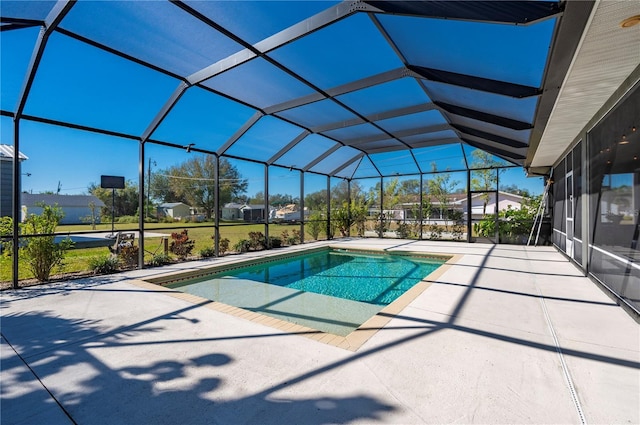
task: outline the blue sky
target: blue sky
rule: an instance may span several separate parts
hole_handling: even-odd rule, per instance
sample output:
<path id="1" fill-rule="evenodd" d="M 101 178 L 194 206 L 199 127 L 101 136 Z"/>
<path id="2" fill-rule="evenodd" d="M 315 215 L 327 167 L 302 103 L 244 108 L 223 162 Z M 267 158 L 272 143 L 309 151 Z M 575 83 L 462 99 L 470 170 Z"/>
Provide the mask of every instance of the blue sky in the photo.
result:
<path id="1" fill-rule="evenodd" d="M 142 134 L 179 84 L 179 80 L 89 46 L 57 32 L 49 40 L 25 109 L 27 114 L 135 135 Z M 472 63 L 481 77 L 501 79 L 538 86 L 554 20 L 524 27 L 432 20 L 427 27 L 424 19 L 383 16 L 379 20 L 398 42 L 411 62 L 422 66 L 448 68 L 462 72 Z M 192 28 L 193 34 L 172 26 L 149 27 L 166 19 L 167 10 L 175 12 L 179 22 L 193 20 L 169 4 L 114 2 L 99 3 L 101 20 L 88 26 L 89 17 L 97 12 L 80 1 L 63 21 L 63 27 L 113 45 L 185 75 L 242 49 L 240 45 L 201 25 Z M 84 193 L 89 184 L 99 182 L 101 175 L 120 175 L 131 181 L 138 181 L 138 145 L 136 141 L 25 121 L 21 121 L 21 151 L 30 158 L 23 165 L 23 190 L 36 192 L 61 190 L 65 194 Z M 306 79 L 324 89 L 402 66 L 401 61 L 366 15 L 357 14 L 331 26 L 331 32 L 324 29 L 274 51 L 271 56 L 286 66 L 294 67 Z M 151 137 L 180 145 L 193 144 L 214 151 L 221 146 L 255 113 L 253 109 L 198 88 L 190 88 Z M 193 6 L 218 17 L 222 24 L 254 43 L 328 7 L 332 2 L 225 2 L 224 10 L 218 10 L 220 3 L 195 2 Z M 262 107 L 275 100 L 282 102 L 309 94 L 309 88 L 259 58 L 204 84 Z M 38 28 L 2 32 L 1 108 L 13 112 L 38 30 Z M 299 134 L 302 129 L 273 117 L 262 118 L 228 153 L 266 160 Z M 188 158 L 186 152 L 147 145 L 147 159 L 153 160 L 152 171 L 170 167 Z M 285 168 L 271 168 L 271 193 L 298 193 L 299 178 Z M 426 101 L 399 94 L 398 84 L 377 86 L 375 97 L 388 98 L 395 108 Z M 263 190 L 264 171 L 261 165 L 243 164 L 238 169 L 249 182 L 249 196 Z M 505 181 L 539 194 L 544 187 L 540 179 L 527 179 L 521 169 L 510 170 Z M 341 101 L 372 114 L 371 89 L 342 95 Z M 332 111 L 319 103 L 286 112 L 302 122 Z M 507 115 L 518 105 L 487 95 L 479 100 Z M 13 125 L 10 118 L 0 118 L 2 144 L 13 144 Z M 410 119 L 425 121 L 426 114 L 382 124 L 392 126 L 411 125 Z M 307 192 L 325 188 L 322 179 L 309 178 L 306 185 Z M 297 166 L 304 166 L 317 154 L 309 149 L 307 158 L 286 158 Z M 402 37 L 407 26 L 422 42 Z M 120 28 L 138 28 L 138 33 L 123 37 Z M 441 32 L 452 30 L 458 39 L 438 37 Z M 533 115 L 534 105 L 526 99 L 525 115 Z M 371 136 L 372 127 L 351 128 Z M 353 36 L 368 43 L 343 43 Z M 530 62 L 532 50 L 538 52 L 541 60 Z M 340 166 L 329 159 L 322 167 Z M 343 150 L 340 158 L 349 158 L 353 153 Z M 444 121 L 441 116 L 428 118 L 435 122 Z M 411 78 L 397 81 L 416 84 Z M 204 45 L 214 45 L 217 49 L 204 49 Z M 317 53 L 310 57 L 306 54 L 310 49 Z M 491 43 L 495 36 L 502 44 Z M 461 97 L 452 91 L 449 96 Z M 296 155 L 304 156 L 303 148 Z"/>

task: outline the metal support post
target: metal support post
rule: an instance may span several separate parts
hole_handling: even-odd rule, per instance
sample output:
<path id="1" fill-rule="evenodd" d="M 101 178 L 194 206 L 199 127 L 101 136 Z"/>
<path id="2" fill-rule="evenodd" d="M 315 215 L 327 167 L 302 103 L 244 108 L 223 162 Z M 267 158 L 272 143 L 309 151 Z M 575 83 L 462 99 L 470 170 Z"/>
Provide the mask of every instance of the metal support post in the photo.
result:
<path id="1" fill-rule="evenodd" d="M 496 244 L 500 243 L 500 231 L 499 224 L 500 226 L 499 211 L 499 173 L 497 168 L 495 169 L 496 177 L 495 200 L 495 236 Z"/>
<path id="2" fill-rule="evenodd" d="M 331 177 L 327 176 L 326 197 L 326 201 L 327 207 L 326 211 L 327 221 L 326 225 L 327 233 L 327 239 L 331 239 L 334 237 L 331 233 L 331 207 L 330 202 L 331 198 L 330 187 L 330 178 Z"/>
<path id="3" fill-rule="evenodd" d="M 299 194 L 300 198 L 300 244 L 304 243 L 305 230 L 305 226 L 304 193 L 304 180 L 305 174 L 301 169 L 300 171 L 300 190 Z"/>
<path id="4" fill-rule="evenodd" d="M 467 243 L 471 243 L 473 239 L 472 236 L 472 208 L 471 185 L 471 170 L 467 169 Z"/>
<path id="5" fill-rule="evenodd" d="M 19 224 L 21 220 L 20 213 L 20 181 L 21 177 L 19 151 L 20 153 L 19 132 L 19 119 L 14 119 L 14 141 L 13 164 L 12 211 L 13 220 L 12 227 L 12 285 L 13 289 L 18 289 L 19 265 Z"/>
<path id="6" fill-rule="evenodd" d="M 145 163 L 144 161 L 145 157 L 145 143 L 141 141 L 139 143 L 139 215 L 139 231 L 138 244 L 139 248 L 138 257 L 138 268 L 140 269 L 144 268 L 144 255 L 145 251 L 144 246 L 145 216 L 143 208 L 146 212 L 148 204 L 146 208 L 144 202 L 145 201 L 144 194 L 144 179 L 145 171 L 144 167 Z M 150 179 L 147 183 L 148 188 L 150 185 Z M 150 165 L 149 167 L 149 174 L 150 172 Z"/>
<path id="7" fill-rule="evenodd" d="M 264 166 L 265 168 L 264 174 L 265 178 L 264 191 L 264 201 L 265 203 L 263 216 L 265 220 L 265 242 L 268 247 L 270 247 L 269 234 L 269 220 L 270 216 L 269 203 L 269 166 L 265 164 Z"/>
<path id="8" fill-rule="evenodd" d="M 383 177 L 380 177 L 379 205 L 380 209 L 380 213 L 379 218 L 380 218 L 379 229 L 379 238 L 383 238 L 384 236 L 384 229 L 383 225 L 384 215 L 384 190 L 383 185 L 384 181 Z"/>
<path id="9" fill-rule="evenodd" d="M 214 223 L 214 252 L 215 258 L 219 256 L 220 229 L 220 214 L 221 210 L 220 205 L 220 183 L 219 179 L 220 159 L 218 155 L 215 155 L 215 165 L 214 176 L 215 180 L 214 193 L 214 206 L 215 210 Z"/>
<path id="10" fill-rule="evenodd" d="M 423 223 L 424 219 L 423 214 L 423 205 L 424 199 L 423 184 L 424 182 L 423 175 L 421 172 L 420 176 L 419 191 L 419 202 L 418 215 L 419 223 L 418 230 L 419 232 L 418 239 L 421 240 L 423 239 Z"/>
<path id="11" fill-rule="evenodd" d="M 347 182 L 347 198 L 348 218 L 348 223 L 351 224 L 352 222 L 351 197 L 351 180 L 346 180 Z M 351 228 L 350 224 L 347 230 L 347 236 L 349 237 L 351 236 L 350 232 Z"/>

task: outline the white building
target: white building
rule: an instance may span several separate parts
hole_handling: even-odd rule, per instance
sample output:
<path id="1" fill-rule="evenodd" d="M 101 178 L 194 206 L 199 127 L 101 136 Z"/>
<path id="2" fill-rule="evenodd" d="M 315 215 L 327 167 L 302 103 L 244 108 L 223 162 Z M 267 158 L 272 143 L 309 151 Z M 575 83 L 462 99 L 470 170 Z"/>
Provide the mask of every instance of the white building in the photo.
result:
<path id="1" fill-rule="evenodd" d="M 190 217 L 192 213 L 192 209 L 189 205 L 179 202 L 173 203 L 166 203 L 160 204 L 157 208 L 157 214 L 158 218 L 167 217 L 171 217 L 174 219 L 179 220 L 183 218 Z"/>
<path id="2" fill-rule="evenodd" d="M 100 222 L 100 209 L 106 205 L 98 198 L 92 195 L 71 195 L 49 194 L 35 194 L 21 193 L 21 220 L 24 221 L 29 214 L 41 215 L 43 209 L 42 205 L 56 206 L 62 209 L 64 216 L 59 224 L 78 224 L 90 222 L 92 214 L 96 222 Z"/>
<path id="3" fill-rule="evenodd" d="M 13 164 L 14 150 L 12 145 L 0 144 L 0 217 L 5 216 L 13 217 L 12 207 L 13 201 Z M 28 159 L 28 157 L 22 153 L 19 153 L 20 162 Z"/>

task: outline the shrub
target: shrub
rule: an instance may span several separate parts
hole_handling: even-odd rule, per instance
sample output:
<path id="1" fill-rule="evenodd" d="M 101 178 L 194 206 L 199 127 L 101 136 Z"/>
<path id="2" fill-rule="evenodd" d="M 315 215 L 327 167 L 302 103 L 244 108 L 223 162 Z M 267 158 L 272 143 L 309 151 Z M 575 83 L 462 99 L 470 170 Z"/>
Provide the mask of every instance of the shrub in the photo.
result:
<path id="1" fill-rule="evenodd" d="M 434 240 L 438 240 L 441 239 L 443 231 L 440 226 L 436 224 L 433 224 L 428 226 L 429 232 L 429 238 Z"/>
<path id="2" fill-rule="evenodd" d="M 396 232 L 397 237 L 402 239 L 406 239 L 410 237 L 411 235 L 410 225 L 406 223 L 399 220 L 396 223 L 397 227 Z"/>
<path id="3" fill-rule="evenodd" d="M 116 219 L 116 222 L 119 223 L 123 223 L 127 224 L 138 223 L 138 216 L 124 215 L 126 216 L 121 216 Z"/>
<path id="4" fill-rule="evenodd" d="M 278 237 L 271 236 L 269 237 L 270 243 L 270 247 L 273 248 L 280 248 L 282 245 L 282 239 Z"/>
<path id="5" fill-rule="evenodd" d="M 361 237 L 364 233 L 364 224 L 366 220 L 368 209 L 365 203 L 355 200 L 350 203 L 345 201 L 341 206 L 333 209 L 331 213 L 332 227 L 334 228 L 332 234 L 339 230 L 341 237 L 345 237 L 350 235 L 350 230 L 352 226 L 356 226 L 356 231 Z"/>
<path id="6" fill-rule="evenodd" d="M 375 230 L 379 237 L 383 237 L 384 233 L 388 231 L 390 226 L 390 220 L 385 213 L 378 213 L 376 217 Z"/>
<path id="7" fill-rule="evenodd" d="M 118 258 L 110 255 L 103 255 L 101 256 L 91 257 L 88 262 L 89 267 L 95 275 L 102 274 L 108 274 L 116 272 L 118 270 L 119 262 Z"/>
<path id="8" fill-rule="evenodd" d="M 133 246 L 127 245 L 121 247 L 118 253 L 117 257 L 124 268 L 128 268 L 135 267 L 138 263 L 139 246 Z"/>
<path id="9" fill-rule="evenodd" d="M 466 228 L 464 220 L 464 216 L 462 211 L 455 210 L 451 211 L 449 215 L 453 222 L 452 231 L 452 236 L 454 240 L 462 240 Z"/>
<path id="10" fill-rule="evenodd" d="M 322 229 L 323 219 L 321 213 L 315 212 L 310 216 L 310 220 L 305 224 L 306 229 L 314 240 L 318 240 L 320 234 Z"/>
<path id="11" fill-rule="evenodd" d="M 341 207 L 335 208 L 331 211 L 331 224 L 334 229 L 340 232 L 340 236 L 344 237 L 348 236 L 348 233 L 353 222 L 350 212 L 349 205 L 346 201 Z"/>
<path id="12" fill-rule="evenodd" d="M 330 220 L 329 222 L 329 226 L 327 236 L 328 239 L 333 239 L 337 229 L 337 225 L 335 221 L 334 220 Z"/>
<path id="13" fill-rule="evenodd" d="M 172 253 L 176 255 L 179 259 L 183 260 L 187 258 L 191 253 L 195 245 L 195 241 L 189 239 L 187 229 L 185 229 L 179 233 L 172 233 L 171 235 L 172 241 L 169 248 Z"/>
<path id="14" fill-rule="evenodd" d="M 254 250 L 261 250 L 265 248 L 266 246 L 266 239 L 263 233 L 259 232 L 249 232 L 248 237 L 249 235 L 249 240 L 250 248 Z"/>
<path id="15" fill-rule="evenodd" d="M 509 207 L 499 211 L 498 231 L 501 242 L 508 242 L 525 243 L 525 239 L 529 234 L 534 221 L 537 210 L 542 198 L 538 196 L 531 198 L 525 198 L 521 207 L 517 209 Z M 491 237 L 495 235 L 495 226 L 496 224 L 494 215 L 489 215 L 479 222 L 474 224 L 474 229 L 480 236 Z"/>
<path id="16" fill-rule="evenodd" d="M 13 221 L 11 217 L 7 216 L 2 216 L 4 217 L 0 217 L 0 238 L 4 238 L 0 240 L 0 254 L 11 255 L 12 247 L 12 242 L 9 238 L 13 235 Z"/>
<path id="17" fill-rule="evenodd" d="M 244 252 L 248 252 L 250 247 L 250 241 L 249 241 L 245 239 L 241 239 L 234 245 L 234 249 L 235 251 L 240 253 Z"/>
<path id="18" fill-rule="evenodd" d="M 161 253 L 154 255 L 148 264 L 149 266 L 153 267 L 157 267 L 172 263 L 171 257 L 167 254 Z"/>
<path id="19" fill-rule="evenodd" d="M 215 256 L 215 249 L 212 247 L 207 247 L 200 250 L 199 255 L 203 258 L 209 258 Z"/>
<path id="20" fill-rule="evenodd" d="M 226 238 L 222 238 L 219 242 L 219 254 L 222 255 L 223 255 L 229 250 L 230 240 Z"/>
<path id="21" fill-rule="evenodd" d="M 287 242 L 291 245 L 294 245 L 300 242 L 301 238 L 300 235 L 300 231 L 296 229 L 295 229 L 293 230 L 292 231 L 292 236 L 290 237 L 289 238 Z"/>
<path id="22" fill-rule="evenodd" d="M 48 281 L 51 273 L 55 267 L 61 268 L 64 264 L 65 251 L 73 246 L 73 243 L 68 237 L 56 244 L 54 236 L 37 236 L 35 237 L 26 238 L 23 246 L 20 251 L 26 260 L 28 267 L 36 278 L 40 281 Z M 26 235 L 49 234 L 54 233 L 57 226 L 64 215 L 60 208 L 42 204 L 42 212 L 40 215 L 30 214 L 21 225 L 22 233 Z"/>

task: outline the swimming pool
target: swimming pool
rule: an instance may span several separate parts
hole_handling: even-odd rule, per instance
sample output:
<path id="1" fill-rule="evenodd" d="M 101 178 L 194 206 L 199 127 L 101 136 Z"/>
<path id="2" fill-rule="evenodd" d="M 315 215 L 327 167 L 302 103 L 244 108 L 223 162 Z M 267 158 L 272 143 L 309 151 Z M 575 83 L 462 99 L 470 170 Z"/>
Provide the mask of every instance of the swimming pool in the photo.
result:
<path id="1" fill-rule="evenodd" d="M 408 290 L 445 263 L 446 259 L 428 256 L 366 252 L 340 249 L 323 249 L 297 255 L 271 258 L 259 264 L 235 266 L 216 271 L 203 276 L 178 278 L 164 282 L 163 286 L 200 297 L 240 308 L 335 335 L 346 336 L 401 296 Z"/>

